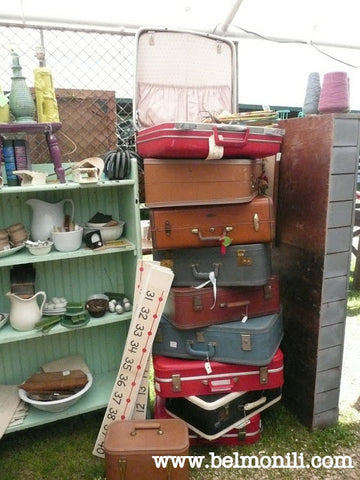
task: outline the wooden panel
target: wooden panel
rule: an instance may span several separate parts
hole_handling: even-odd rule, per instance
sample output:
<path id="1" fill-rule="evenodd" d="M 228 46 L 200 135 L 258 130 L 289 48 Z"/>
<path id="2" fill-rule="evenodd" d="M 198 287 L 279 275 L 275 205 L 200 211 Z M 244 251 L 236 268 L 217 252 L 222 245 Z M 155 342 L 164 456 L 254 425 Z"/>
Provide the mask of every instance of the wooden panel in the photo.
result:
<path id="1" fill-rule="evenodd" d="M 347 305 L 346 298 L 338 301 L 332 301 L 328 303 L 324 303 L 321 305 L 320 320 L 320 326 L 324 326 L 328 325 L 341 323 L 345 321 L 346 311 Z"/>
<path id="2" fill-rule="evenodd" d="M 340 367 L 342 363 L 342 356 L 343 352 L 342 345 L 337 346 L 320 350 L 318 354 L 318 371 L 320 372 L 338 367 Z"/>
<path id="3" fill-rule="evenodd" d="M 315 388 L 315 393 L 325 392 L 331 390 L 339 388 L 339 381 L 341 373 L 340 365 L 338 367 L 324 371 L 320 372 L 317 376 Z"/>
<path id="4" fill-rule="evenodd" d="M 331 162 L 331 174 L 339 174 L 354 173 L 356 170 L 357 164 L 356 166 L 354 160 L 358 153 L 357 146 L 350 146 L 352 147 L 346 146 L 348 147 L 333 147 L 333 154 Z"/>
<path id="5" fill-rule="evenodd" d="M 314 428 L 318 429 L 325 428 L 336 423 L 338 419 L 339 413 L 339 412 L 338 408 L 334 408 L 320 413 L 315 413 L 313 419 L 313 424 Z"/>
<path id="6" fill-rule="evenodd" d="M 334 324 L 335 325 L 326 326 L 321 328 L 319 334 L 319 349 L 328 348 L 334 346 L 341 345 L 343 344 L 344 336 L 344 323 Z"/>
<path id="7" fill-rule="evenodd" d="M 353 199 L 348 201 L 336 202 L 332 202 L 329 204 L 328 219 L 328 228 L 333 228 L 345 226 L 348 226 L 352 224 L 353 214 Z"/>
<path id="8" fill-rule="evenodd" d="M 327 253 L 325 257 L 324 272 L 324 276 L 325 278 L 343 275 L 347 275 L 348 269 L 348 261 L 349 255 L 347 250 L 346 252 L 332 253 Z"/>
<path id="9" fill-rule="evenodd" d="M 338 404 L 339 393 L 339 389 L 337 388 L 335 389 L 320 393 L 316 395 L 315 407 L 314 414 L 319 413 L 334 409 L 334 405 Z"/>

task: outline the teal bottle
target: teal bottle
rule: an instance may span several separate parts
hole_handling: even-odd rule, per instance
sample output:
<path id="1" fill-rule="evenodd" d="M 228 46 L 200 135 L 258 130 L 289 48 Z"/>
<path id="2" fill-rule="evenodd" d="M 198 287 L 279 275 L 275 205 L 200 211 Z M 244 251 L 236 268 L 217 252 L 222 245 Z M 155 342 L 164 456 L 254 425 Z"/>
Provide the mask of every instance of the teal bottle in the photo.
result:
<path id="1" fill-rule="evenodd" d="M 35 104 L 30 91 L 26 83 L 26 79 L 23 75 L 18 54 L 12 52 L 12 69 L 11 86 L 9 102 L 10 110 L 16 123 L 34 123 L 35 108 Z"/>

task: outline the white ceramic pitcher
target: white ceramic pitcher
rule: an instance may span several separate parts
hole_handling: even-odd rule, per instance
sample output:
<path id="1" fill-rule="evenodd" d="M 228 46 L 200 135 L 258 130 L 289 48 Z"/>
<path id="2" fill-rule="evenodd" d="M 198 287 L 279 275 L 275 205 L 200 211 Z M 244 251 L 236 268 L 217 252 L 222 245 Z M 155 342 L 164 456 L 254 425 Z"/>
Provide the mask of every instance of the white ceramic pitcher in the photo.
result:
<path id="1" fill-rule="evenodd" d="M 34 242 L 38 240 L 43 241 L 51 239 L 51 234 L 54 226 L 63 226 L 65 217 L 64 208 L 64 203 L 70 203 L 71 209 L 70 221 L 73 222 L 74 212 L 74 204 L 72 199 L 64 199 L 56 203 L 51 203 L 41 200 L 33 198 L 26 201 L 26 203 L 33 209 L 33 213 L 30 230 L 31 234 L 31 238 Z"/>
<path id="2" fill-rule="evenodd" d="M 36 293 L 36 294 L 29 298 L 22 298 L 8 291 L 6 295 L 10 300 L 11 305 L 9 318 L 11 326 L 16 330 L 21 331 L 28 331 L 33 329 L 35 325 L 41 318 L 44 304 L 46 300 L 46 294 L 43 290 Z M 37 297 L 43 296 L 43 298 L 39 306 Z"/>

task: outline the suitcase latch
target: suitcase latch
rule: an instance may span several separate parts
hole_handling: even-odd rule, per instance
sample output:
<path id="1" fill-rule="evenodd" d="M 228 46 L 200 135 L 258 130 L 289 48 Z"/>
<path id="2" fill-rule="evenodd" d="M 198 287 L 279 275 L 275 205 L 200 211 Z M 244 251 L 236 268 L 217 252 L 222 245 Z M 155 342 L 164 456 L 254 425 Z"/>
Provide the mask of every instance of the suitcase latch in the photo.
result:
<path id="1" fill-rule="evenodd" d="M 253 262 L 253 261 L 252 257 L 249 257 L 245 256 L 245 250 L 241 249 L 237 250 L 237 262 L 238 266 L 252 266 Z"/>
<path id="2" fill-rule="evenodd" d="M 126 457 L 120 457 L 118 461 L 119 472 L 120 476 L 119 475 L 119 480 L 125 480 L 126 476 L 126 473 L 127 461 Z"/>
<path id="3" fill-rule="evenodd" d="M 273 295 L 272 292 L 272 285 L 269 283 L 268 283 L 263 287 L 264 289 L 264 299 L 266 300 L 271 299 Z"/>
<path id="4" fill-rule="evenodd" d="M 259 231 L 260 227 L 260 221 L 259 216 L 256 212 L 253 217 L 253 223 L 254 229 L 257 233 Z"/>
<path id="5" fill-rule="evenodd" d="M 172 377 L 172 384 L 173 392 L 180 392 L 181 390 L 181 378 L 180 374 L 173 374 Z"/>
<path id="6" fill-rule="evenodd" d="M 171 234 L 171 224 L 169 220 L 166 220 L 165 223 L 165 234 L 168 236 L 172 235 Z"/>
<path id="7" fill-rule="evenodd" d="M 243 351 L 250 351 L 252 350 L 251 339 L 251 335 L 249 334 L 241 334 L 241 347 Z"/>
<path id="8" fill-rule="evenodd" d="M 259 368 L 260 382 L 260 384 L 267 384 L 268 382 L 268 368 L 265 366 Z"/>
<path id="9" fill-rule="evenodd" d="M 197 331 L 195 332 L 196 336 L 196 342 L 199 343 L 205 343 L 205 341 L 204 332 L 202 331 Z"/>
<path id="10" fill-rule="evenodd" d="M 202 299 L 201 301 L 201 296 L 197 295 L 193 297 L 193 310 L 194 312 L 198 312 L 203 310 Z"/>

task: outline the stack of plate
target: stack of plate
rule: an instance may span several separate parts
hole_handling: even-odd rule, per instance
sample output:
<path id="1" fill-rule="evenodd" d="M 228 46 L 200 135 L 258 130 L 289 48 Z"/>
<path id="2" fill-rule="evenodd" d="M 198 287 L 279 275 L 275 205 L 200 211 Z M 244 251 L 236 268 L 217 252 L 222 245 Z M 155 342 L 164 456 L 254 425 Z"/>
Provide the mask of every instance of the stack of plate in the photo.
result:
<path id="1" fill-rule="evenodd" d="M 53 297 L 50 301 L 45 303 L 43 309 L 43 315 L 49 316 L 60 315 L 64 314 L 66 311 L 67 302 L 65 298 L 63 298 Z"/>

